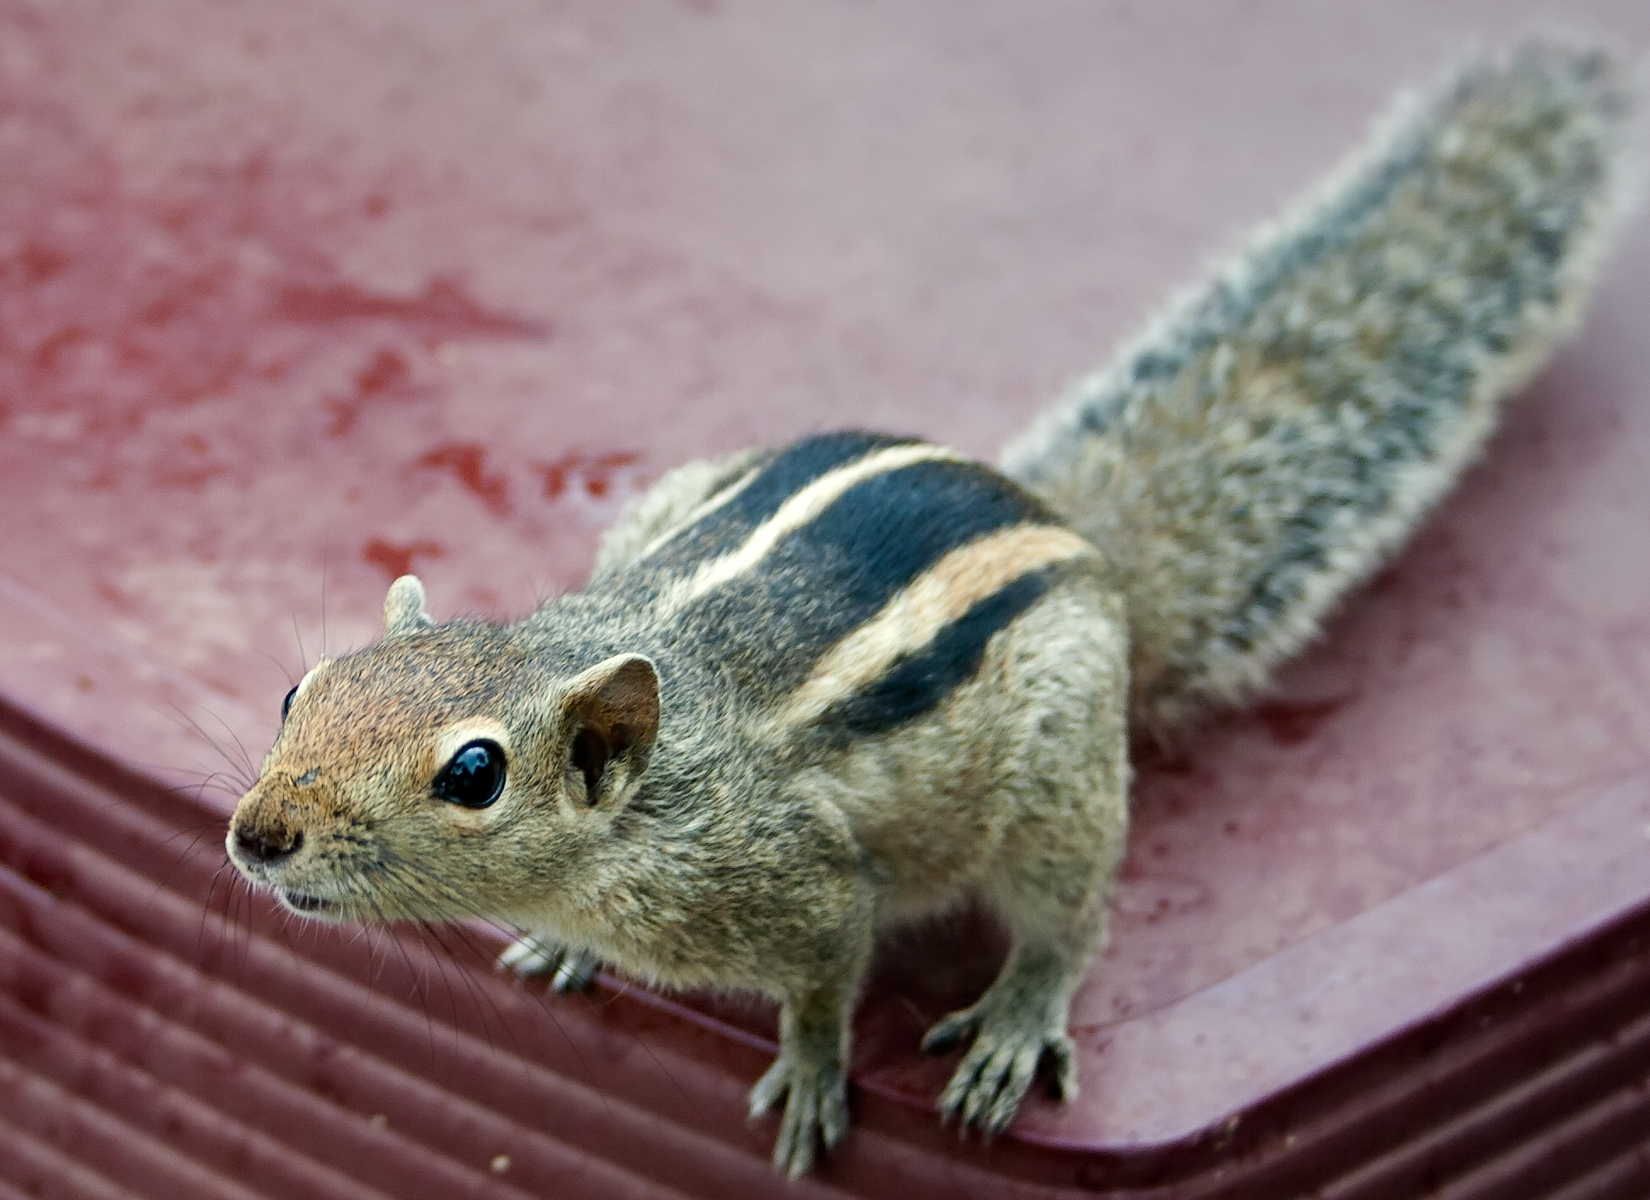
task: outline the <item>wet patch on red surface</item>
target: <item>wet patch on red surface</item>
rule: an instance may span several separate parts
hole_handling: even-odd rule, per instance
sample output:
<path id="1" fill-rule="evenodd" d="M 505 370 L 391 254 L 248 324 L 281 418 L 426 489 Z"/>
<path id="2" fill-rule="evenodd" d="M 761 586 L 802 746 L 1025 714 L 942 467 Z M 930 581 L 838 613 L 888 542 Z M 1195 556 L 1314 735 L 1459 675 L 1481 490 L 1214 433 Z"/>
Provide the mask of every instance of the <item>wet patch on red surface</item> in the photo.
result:
<path id="1" fill-rule="evenodd" d="M 1252 713 L 1273 740 L 1282 745 L 1297 745 L 1311 740 L 1319 727 L 1341 710 L 1354 698 L 1350 696 L 1313 702 L 1300 703 L 1266 702 L 1254 706 Z"/>
<path id="2" fill-rule="evenodd" d="M 635 452 L 615 452 L 603 454 L 571 453 L 548 463 L 535 464 L 543 479 L 543 494 L 546 499 L 557 500 L 573 488 L 594 499 L 603 499 L 614 491 L 616 476 L 639 463 L 641 455 Z"/>
<path id="3" fill-rule="evenodd" d="M 394 543 L 378 538 L 373 538 L 362 548 L 361 558 L 366 562 L 382 569 L 390 581 L 413 572 L 415 558 L 438 558 L 444 555 L 444 548 L 438 541 L 424 540 L 402 544 Z"/>
<path id="4" fill-rule="evenodd" d="M 247 632 L 300 627 L 299 640 L 324 641 L 327 593 L 345 644 L 359 644 L 373 626 L 338 614 L 366 611 L 383 572 L 436 556 L 435 546 L 464 546 L 457 565 L 474 582 L 456 603 L 474 609 L 570 585 L 574 578 L 533 570 L 529 590 L 512 577 L 497 585 L 476 562 L 464 511 L 525 524 L 522 535 L 556 546 L 589 544 L 593 517 L 581 511 L 544 532 L 553 504 L 518 513 L 510 494 L 539 492 L 529 448 L 502 438 L 495 415 L 477 437 L 460 394 L 501 353 L 540 350 L 552 336 L 549 318 L 483 299 L 460 261 L 434 246 L 392 281 L 359 266 L 357 247 L 405 209 L 397 195 L 427 198 L 440 190 L 411 163 L 352 170 L 346 159 L 283 145 L 279 112 L 264 113 L 268 135 L 154 163 L 123 158 L 121 144 L 58 83 L 76 33 L 46 12 L 0 5 L 0 143 L 8 166 L 0 185 L 0 506 L 20 525 L 50 523 L 78 549 L 66 558 L 38 539 L 11 545 L 3 569 L 18 580 L 50 579 L 61 616 L 158 648 L 178 633 L 189 647 L 160 668 L 192 671 L 211 693 L 236 698 L 274 665 Z M 440 476 L 454 480 L 481 504 L 456 503 Z M 339 557 L 338 542 L 364 550 Z M 537 457 L 560 447 L 538 442 Z"/>
<path id="5" fill-rule="evenodd" d="M 503 475 L 486 469 L 487 447 L 477 443 L 461 443 L 453 442 L 436 447 L 419 456 L 418 466 L 446 471 L 491 512 L 498 516 L 508 516 L 512 510 L 507 479 Z"/>
<path id="6" fill-rule="evenodd" d="M 435 347 L 471 339 L 544 338 L 545 323 L 489 310 L 452 280 L 436 279 L 414 298 L 378 295 L 344 279 L 326 246 L 347 216 L 349 201 L 312 168 L 276 167 L 259 155 L 233 166 L 198 169 L 156 191 L 134 190 L 94 146 L 79 143 L 66 114 L 0 103 L 0 121 L 10 138 L 11 170 L 31 177 L 31 187 L 0 189 L 0 386 L 10 426 L 46 437 L 90 469 L 99 486 L 111 487 L 130 471 L 179 482 L 179 468 L 163 446 L 150 446 L 146 462 L 131 463 L 126 447 L 149 444 L 143 429 L 162 411 L 231 400 L 249 417 L 255 402 L 287 404 L 305 389 L 303 375 L 343 345 L 365 343 L 363 360 L 347 370 L 348 386 L 327 398 L 310 427 L 338 435 L 352 430 L 366 403 L 410 398 L 438 386 Z M 198 481 L 250 464 L 245 453 L 220 443 L 210 449 L 216 472 L 190 466 L 183 474 Z M 320 183 L 346 213 L 304 217 Z M 198 445 L 186 448 L 185 462 L 208 453 Z"/>
<path id="7" fill-rule="evenodd" d="M 328 397 L 325 402 L 333 418 L 326 432 L 335 437 L 349 433 L 355 426 L 364 407 L 371 403 L 392 402 L 411 398 L 417 393 L 407 361 L 397 350 L 383 349 L 355 374 L 352 388 L 346 394 Z"/>
<path id="8" fill-rule="evenodd" d="M 281 291 L 275 309 L 280 315 L 296 321 L 328 325 L 350 320 L 387 320 L 450 340 L 495 337 L 543 340 L 551 334 L 548 322 L 485 309 L 454 280 L 440 277 L 429 281 L 421 293 L 408 298 L 371 293 L 352 283 L 338 283 L 323 287 L 291 285 Z M 367 212 L 374 215 L 369 200 Z"/>

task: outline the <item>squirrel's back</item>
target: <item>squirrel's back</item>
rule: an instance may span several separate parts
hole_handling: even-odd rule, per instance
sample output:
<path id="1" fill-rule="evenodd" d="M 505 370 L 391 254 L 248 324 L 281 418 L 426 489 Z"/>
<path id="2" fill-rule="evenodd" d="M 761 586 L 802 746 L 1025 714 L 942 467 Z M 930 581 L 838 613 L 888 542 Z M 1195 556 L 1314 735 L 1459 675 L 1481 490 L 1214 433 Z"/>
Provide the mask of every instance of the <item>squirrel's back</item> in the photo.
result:
<path id="1" fill-rule="evenodd" d="M 1208 705 L 1237 699 L 1262 684 L 1272 667 L 1311 637 L 1325 611 L 1407 533 L 1477 451 L 1493 426 L 1498 401 L 1524 382 L 1574 327 L 1622 194 L 1625 96 L 1604 55 L 1538 41 L 1504 58 L 1474 61 L 1423 102 L 1401 105 L 1379 137 L 1292 219 L 1266 229 L 1204 289 L 1179 302 L 1108 368 L 1084 382 L 1004 452 L 1004 471 L 1043 497 L 1110 558 L 1127 593 L 1132 641 L 1133 713 L 1137 726 L 1162 733 Z"/>

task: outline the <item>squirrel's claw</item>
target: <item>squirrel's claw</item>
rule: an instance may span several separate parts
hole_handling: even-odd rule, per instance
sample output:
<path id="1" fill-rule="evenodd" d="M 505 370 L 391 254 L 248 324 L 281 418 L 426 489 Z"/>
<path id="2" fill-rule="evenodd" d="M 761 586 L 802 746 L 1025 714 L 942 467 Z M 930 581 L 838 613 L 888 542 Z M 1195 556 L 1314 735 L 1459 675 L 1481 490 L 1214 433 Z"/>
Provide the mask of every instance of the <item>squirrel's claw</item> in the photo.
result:
<path id="1" fill-rule="evenodd" d="M 496 969 L 515 973 L 524 976 L 542 975 L 554 969 L 561 957 L 560 949 L 530 936 L 524 936 L 512 942 L 501 951 L 495 961 Z"/>
<path id="2" fill-rule="evenodd" d="M 774 1167 L 796 1180 L 811 1168 L 821 1147 L 827 1151 L 840 1141 L 848 1126 L 845 1079 L 835 1064 L 800 1064 L 783 1053 L 750 1091 L 749 1114 L 753 1120 L 769 1112 L 783 1095 L 786 1102 L 773 1155 Z"/>
<path id="3" fill-rule="evenodd" d="M 972 1008 L 948 1015 L 929 1030 L 921 1045 L 926 1052 L 943 1052 L 972 1037 L 971 1046 L 938 1100 L 938 1106 L 946 1123 L 958 1118 L 960 1133 L 977 1128 L 987 1140 L 1006 1128 L 1011 1122 L 1024 1095 L 1040 1069 L 1048 1070 L 1051 1096 L 1063 1102 L 1076 1096 L 1075 1044 L 1062 1031 L 1031 1028 L 1008 1020 L 988 1021 Z"/>
<path id="4" fill-rule="evenodd" d="M 931 1027 L 922 1038 L 920 1048 L 923 1053 L 936 1055 L 946 1053 L 973 1039 L 979 1027 L 979 1019 L 972 1009 L 965 1009 L 950 1014 Z"/>
<path id="5" fill-rule="evenodd" d="M 583 991 L 589 986 L 599 965 L 599 960 L 584 950 L 563 947 L 553 942 L 533 936 L 524 936 L 507 946 L 496 959 L 497 967 L 525 977 L 549 975 L 551 989 L 558 992 Z"/>
<path id="6" fill-rule="evenodd" d="M 569 949 L 563 956 L 550 982 L 551 989 L 558 992 L 581 992 L 589 989 L 599 965 L 599 960 L 587 952 Z"/>

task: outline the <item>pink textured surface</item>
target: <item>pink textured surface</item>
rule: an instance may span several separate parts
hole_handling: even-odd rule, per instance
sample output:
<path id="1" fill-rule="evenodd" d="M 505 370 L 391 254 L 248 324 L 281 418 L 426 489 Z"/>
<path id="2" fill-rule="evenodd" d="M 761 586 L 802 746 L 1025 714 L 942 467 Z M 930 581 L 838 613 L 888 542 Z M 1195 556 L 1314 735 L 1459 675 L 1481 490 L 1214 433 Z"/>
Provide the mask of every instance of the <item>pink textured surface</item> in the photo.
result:
<path id="1" fill-rule="evenodd" d="M 0 2 L 0 693 L 138 768 L 183 785 L 222 768 L 207 740 L 261 754 L 289 681 L 317 654 L 370 641 L 387 580 L 410 565 L 424 575 L 436 614 L 512 615 L 581 578 L 598 530 L 645 481 L 682 458 L 854 423 L 921 433 L 985 456 L 1207 260 L 1334 165 L 1399 85 L 1428 78 L 1456 49 L 1559 19 L 1646 53 L 1650 11 L 1630 0 L 1432 5 L 953 4 L 280 4 Z M 1610 788 L 1650 768 L 1650 489 L 1650 226 L 1628 228 L 1584 334 L 1513 408 L 1485 463 L 1259 711 L 1215 724 L 1176 762 L 1145 763 L 1112 946 L 1077 999 L 1086 1095 L 1065 1113 L 1034 1105 L 1019 1132 L 1036 1141 L 1125 1147 L 1184 1138 L 1551 948 L 1650 889 L 1642 787 Z M 979 975 L 941 931 L 918 936 L 929 974 L 885 985 L 866 1013 L 862 1079 L 921 1100 L 944 1068 L 912 1059 L 921 990 L 963 989 Z M 1343 981 L 1303 1007 L 1304 978 Z"/>

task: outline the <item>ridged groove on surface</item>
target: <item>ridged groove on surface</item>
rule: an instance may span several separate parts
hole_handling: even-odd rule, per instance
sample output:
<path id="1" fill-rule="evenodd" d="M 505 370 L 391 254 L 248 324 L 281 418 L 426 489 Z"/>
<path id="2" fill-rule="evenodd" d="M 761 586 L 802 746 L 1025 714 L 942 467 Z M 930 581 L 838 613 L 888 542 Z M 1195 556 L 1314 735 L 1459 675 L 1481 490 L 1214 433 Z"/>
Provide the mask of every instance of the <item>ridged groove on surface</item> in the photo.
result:
<path id="1" fill-rule="evenodd" d="M 1588 1171 L 1551 1196 L 1547 1200 L 1641 1200 L 1650 1194 L 1650 1139 L 1646 1139 L 1642 1134 L 1632 1149 Z"/>
<path id="2" fill-rule="evenodd" d="M 10 1063 L 0 1063 L 0 1113 L 17 1128 L 58 1146 L 75 1159 L 126 1184 L 142 1194 L 176 1200 L 256 1200 L 271 1192 L 255 1191 L 229 1175 L 199 1161 L 189 1144 L 200 1131 L 187 1116 L 180 1120 L 177 1112 L 167 1113 L 167 1142 L 145 1135 L 104 1106 L 101 1096 L 79 1094 Z M 241 1132 L 223 1129 L 220 1121 L 216 1134 Z"/>
<path id="3" fill-rule="evenodd" d="M 145 1195 L 181 1200 L 258 1200 L 259 1194 L 202 1165 L 176 1147 L 144 1136 L 93 1101 L 8 1063 L 0 1066 L 0 1092 L 5 1095 L 0 1111 L 17 1128 L 60 1147 L 76 1159 Z"/>
<path id="4" fill-rule="evenodd" d="M 0 1200 L 39 1200 L 45 1193 L 37 1192 L 33 1198 L 25 1196 L 22 1192 L 16 1190 L 4 1182 L 0 1182 Z"/>
<path id="5" fill-rule="evenodd" d="M 669 1045 L 687 1026 L 649 1040 L 647 1028 L 603 1025 L 608 1014 L 645 1008 L 627 997 L 555 1003 L 487 975 L 476 948 L 459 943 L 456 963 L 399 936 L 313 935 L 214 882 L 221 857 L 201 811 L 178 799 L 110 782 L 0 732 L 0 858 L 17 872 L 0 870 L 0 1038 L 9 1057 L 6 1106 L 0 1108 L 0 1174 L 42 1195 L 326 1198 L 569 1195 L 648 1197 L 842 1194 L 816 1179 L 792 1188 L 768 1173 L 762 1143 L 737 1117 L 746 1072 L 761 1051 L 725 1038 L 717 1051 L 740 1062 L 730 1073 Z M 1639 914 L 1502 988 L 1244 1118 L 1250 1129 L 1189 1174 L 1153 1181 L 1124 1163 L 1048 1154 L 1021 1181 L 992 1175 L 970 1148 L 949 1155 L 927 1134 L 908 1144 L 862 1124 L 831 1168 L 835 1184 L 875 1196 L 1091 1194 L 1174 1200 L 1275 1200 L 1311 1194 L 1334 1200 L 1398 1200 L 1432 1187 L 1454 1200 L 1579 1200 L 1631 1195 L 1643 1177 L 1650 1034 L 1650 957 L 1642 953 L 1650 914 Z M 511 1158 L 504 1179 L 486 1169 L 495 1152 Z M 204 830 L 198 852 L 176 845 Z"/>
<path id="6" fill-rule="evenodd" d="M 1427 1180 L 1447 1179 L 1506 1149 L 1509 1136 L 1536 1136 L 1551 1122 L 1619 1086 L 1632 1086 L 1635 1058 L 1618 1059 L 1616 1045 L 1650 1008 L 1650 913 L 1641 913 L 1553 961 L 1536 967 L 1487 996 L 1381 1049 L 1369 1064 L 1353 1064 L 1265 1111 L 1244 1115 L 1252 1130 L 1271 1126 L 1246 1162 L 1241 1155 L 1233 1170 L 1165 1192 L 1189 1200 L 1268 1200 L 1304 1194 L 1348 1200 L 1411 1196 Z"/>
<path id="7" fill-rule="evenodd" d="M 1444 1168 L 1461 1179 L 1443 1194 L 1478 1197 L 1473 1179 L 1490 1176 L 1521 1155 L 1507 1153 L 1509 1147 L 1535 1146 L 1557 1149 L 1570 1120 L 1583 1121 L 1596 1109 L 1632 1099 L 1650 1076 L 1650 1016 L 1620 1028 L 1604 1027 L 1607 1036 L 1598 1038 L 1540 1072 L 1410 1141 L 1376 1164 L 1380 1168 L 1343 1179 L 1323 1191 L 1323 1200 L 1371 1200 L 1408 1188 L 1416 1194 L 1438 1186 Z M 1535 1177 L 1525 1174 L 1520 1196 L 1538 1195 Z M 1626 1148 L 1629 1142 L 1600 1148 L 1607 1154 Z M 1644 977 L 1635 973 L 1634 981 L 1644 988 Z M 1640 1131 L 1650 1135 L 1649 1122 Z"/>
<path id="8" fill-rule="evenodd" d="M 1457 1178 L 1435 1192 L 1439 1200 L 1517 1200 L 1545 1196 L 1585 1176 L 1588 1168 L 1650 1138 L 1650 1075 L 1644 1075 L 1583 1111 L 1521 1143 L 1510 1143 L 1508 1151 L 1470 1174 Z"/>
<path id="9" fill-rule="evenodd" d="M 0 1121 L 0 1176 L 16 1182 L 37 1200 L 142 1200 L 134 1194 L 94 1171 L 50 1143 L 36 1138 L 5 1121 Z"/>
<path id="10" fill-rule="evenodd" d="M 349 1197 L 414 1196 L 438 1185 L 446 1194 L 465 1195 L 473 1182 L 451 1163 L 416 1146 L 387 1145 L 364 1121 L 340 1121 L 333 1106 L 247 1062 L 236 1062 L 223 1049 L 119 997 L 13 938 L 0 935 L 0 960 L 10 968 L 5 984 L 28 994 L 56 997 L 50 1019 L 0 999 L 0 1042 L 17 1058 L 139 1128 L 147 1128 L 204 1162 L 215 1163 L 227 1174 L 245 1175 L 284 1196 Z M 358 1162 L 375 1152 L 384 1158 L 375 1183 L 391 1190 L 366 1189 L 324 1164 Z M 278 1128 L 305 1128 L 308 1132 L 302 1156 L 282 1142 L 238 1123 L 260 1119 Z"/>

